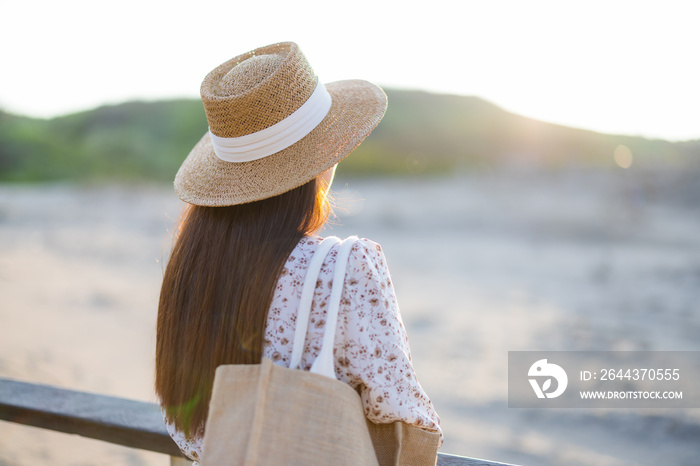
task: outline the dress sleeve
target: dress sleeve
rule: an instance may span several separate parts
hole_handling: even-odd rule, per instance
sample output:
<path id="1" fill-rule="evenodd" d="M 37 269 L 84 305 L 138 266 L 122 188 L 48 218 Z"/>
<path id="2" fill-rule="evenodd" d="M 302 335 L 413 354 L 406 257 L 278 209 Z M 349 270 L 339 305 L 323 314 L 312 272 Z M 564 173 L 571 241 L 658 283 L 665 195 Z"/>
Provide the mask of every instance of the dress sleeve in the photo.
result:
<path id="1" fill-rule="evenodd" d="M 170 436 L 180 449 L 189 459 L 193 461 L 193 466 L 199 466 L 199 461 L 202 454 L 202 445 L 204 430 L 202 426 L 191 438 L 187 438 L 183 432 L 179 431 L 173 423 L 166 418 L 164 410 L 162 412 L 165 425 Z"/>
<path id="2" fill-rule="evenodd" d="M 366 417 L 375 424 L 385 424 L 399 421 L 426 430 L 440 433 L 442 444 L 442 434 L 439 424 L 439 419 L 430 400 L 419 383 L 412 365 L 408 340 L 384 254 L 379 244 L 363 238 L 353 247 L 348 263 L 340 311 L 341 324 L 338 329 L 342 335 L 342 341 L 336 340 L 336 372 L 340 380 L 349 384 L 360 393 Z"/>

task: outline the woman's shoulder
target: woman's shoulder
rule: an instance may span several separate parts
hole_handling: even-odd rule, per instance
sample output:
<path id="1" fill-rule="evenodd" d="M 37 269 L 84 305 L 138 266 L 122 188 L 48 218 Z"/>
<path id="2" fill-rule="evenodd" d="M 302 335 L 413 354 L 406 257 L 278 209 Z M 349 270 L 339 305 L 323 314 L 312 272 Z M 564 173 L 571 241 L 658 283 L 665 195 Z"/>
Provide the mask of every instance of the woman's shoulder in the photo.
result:
<path id="1" fill-rule="evenodd" d="M 376 242 L 367 238 L 357 238 L 351 249 L 346 266 L 346 279 L 350 284 L 365 280 L 380 281 L 390 285 L 391 280 L 384 252 L 381 246 Z M 320 236 L 310 235 L 302 238 L 290 255 L 282 272 L 283 277 L 289 275 L 296 282 L 303 282 L 306 271 L 324 238 Z M 334 245 L 326 255 L 321 270 L 321 275 L 332 273 L 335 269 L 336 260 L 339 249 L 339 245 Z"/>
<path id="2" fill-rule="evenodd" d="M 383 249 L 380 244 L 370 239 L 362 237 L 356 239 L 351 250 L 346 267 L 346 286 L 350 285 L 359 284 L 365 286 L 369 283 L 373 283 L 372 287 L 381 287 L 383 290 L 387 285 L 391 286 L 391 280 Z"/>
<path id="3" fill-rule="evenodd" d="M 349 237 L 356 239 L 351 250 L 350 259 L 351 262 L 364 261 L 372 263 L 382 267 L 386 266 L 384 252 L 380 244 L 370 239 L 363 237 Z M 302 238 L 296 248 L 311 256 L 318 248 L 319 244 L 326 238 L 314 235 L 310 235 Z M 337 245 L 330 251 L 337 250 Z M 336 238 L 341 241 L 346 238 Z"/>

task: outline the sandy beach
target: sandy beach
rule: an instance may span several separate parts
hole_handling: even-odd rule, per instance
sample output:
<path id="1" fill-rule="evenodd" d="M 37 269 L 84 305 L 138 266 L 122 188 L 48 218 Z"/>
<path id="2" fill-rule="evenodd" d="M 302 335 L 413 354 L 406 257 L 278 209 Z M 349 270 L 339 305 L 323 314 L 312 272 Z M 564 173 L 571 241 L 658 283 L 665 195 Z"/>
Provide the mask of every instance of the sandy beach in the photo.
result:
<path id="1" fill-rule="evenodd" d="M 700 351 L 700 183 L 695 176 L 674 171 L 641 172 L 620 170 L 608 171 L 563 170 L 558 172 L 503 170 L 431 178 L 336 180 L 339 222 L 325 231 L 340 236 L 358 234 L 381 243 L 385 251 L 410 339 L 414 364 L 421 382 L 439 412 L 446 438 L 443 452 L 498 461 L 536 465 L 627 465 L 696 464 L 700 453 L 700 409 L 595 410 L 579 409 L 513 409 L 507 407 L 507 352 L 517 350 L 629 350 Z M 0 376 L 155 402 L 152 385 L 156 309 L 168 231 L 182 206 L 168 186 L 0 186 Z M 168 457 L 0 421 L 0 465 L 168 465 Z"/>

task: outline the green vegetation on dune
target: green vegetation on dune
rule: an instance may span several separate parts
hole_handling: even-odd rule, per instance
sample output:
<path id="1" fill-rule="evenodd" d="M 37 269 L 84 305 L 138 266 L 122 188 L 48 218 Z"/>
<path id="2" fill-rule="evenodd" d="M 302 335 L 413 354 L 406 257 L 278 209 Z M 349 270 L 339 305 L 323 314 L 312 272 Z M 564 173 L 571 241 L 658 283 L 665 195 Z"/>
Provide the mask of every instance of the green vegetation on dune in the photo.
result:
<path id="1" fill-rule="evenodd" d="M 359 156 L 365 149 L 393 160 L 390 166 L 395 170 L 410 171 L 415 169 L 429 172 L 456 169 L 468 169 L 475 166 L 514 165 L 532 165 L 549 167 L 580 166 L 616 167 L 613 155 L 619 145 L 628 146 L 637 165 L 673 164 L 677 165 L 698 164 L 700 160 L 700 141 L 680 143 L 626 136 L 609 135 L 537 121 L 507 112 L 490 103 L 475 97 L 440 95 L 411 91 L 390 91 L 387 115 L 378 128 L 357 151 Z M 353 165 L 356 154 L 344 164 Z"/>
<path id="2" fill-rule="evenodd" d="M 607 135 L 540 122 L 509 113 L 490 103 L 474 97 L 439 95 L 416 91 L 388 90 L 389 106 L 386 116 L 380 125 L 339 169 L 340 173 L 360 175 L 396 175 L 426 173 L 440 173 L 482 166 L 513 164 L 553 167 L 568 166 L 614 167 L 613 151 L 621 144 L 627 146 L 634 156 L 634 165 L 700 166 L 700 141 L 677 143 L 633 137 Z M 46 120 L 36 119 L 0 112 L 0 181 L 93 180 L 143 180 L 170 181 L 191 149 L 208 129 L 201 102 L 196 99 L 157 102 L 131 102 Z"/>
<path id="3" fill-rule="evenodd" d="M 163 180 L 172 178 L 187 151 L 206 131 L 206 122 L 201 104 L 193 99 L 151 103 L 135 102 L 103 107 L 93 110 L 47 120 L 33 119 L 0 113 L 0 179 L 21 181 L 99 179 L 140 179 Z"/>

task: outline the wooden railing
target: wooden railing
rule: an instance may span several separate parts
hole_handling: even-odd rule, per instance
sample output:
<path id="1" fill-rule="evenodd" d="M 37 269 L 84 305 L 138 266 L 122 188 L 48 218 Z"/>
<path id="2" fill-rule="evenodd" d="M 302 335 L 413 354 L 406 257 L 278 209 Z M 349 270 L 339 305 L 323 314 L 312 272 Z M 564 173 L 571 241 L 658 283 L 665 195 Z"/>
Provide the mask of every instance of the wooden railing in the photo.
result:
<path id="1" fill-rule="evenodd" d="M 50 386 L 0 378 L 0 420 L 79 435 L 129 447 L 161 453 L 171 456 L 171 466 L 184 466 L 190 464 L 169 436 L 164 426 L 159 407 L 155 404 L 109 396 L 63 389 Z M 495 462 L 439 453 L 437 466 L 504 466 L 504 463 Z"/>

